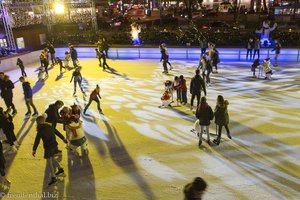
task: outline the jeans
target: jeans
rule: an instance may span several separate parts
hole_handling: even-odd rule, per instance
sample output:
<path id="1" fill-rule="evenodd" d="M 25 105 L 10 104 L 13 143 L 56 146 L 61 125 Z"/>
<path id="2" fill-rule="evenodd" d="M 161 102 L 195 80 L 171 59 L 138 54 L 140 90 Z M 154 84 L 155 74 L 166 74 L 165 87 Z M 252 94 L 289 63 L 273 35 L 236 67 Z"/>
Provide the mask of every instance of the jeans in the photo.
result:
<path id="1" fill-rule="evenodd" d="M 97 103 L 97 107 L 98 111 L 101 111 L 100 103 L 99 99 L 92 99 L 90 98 L 88 103 L 84 109 L 84 112 L 86 112 L 86 111 L 92 102 L 93 101 L 95 101 Z"/>
<path id="2" fill-rule="evenodd" d="M 220 142 L 221 138 L 222 131 L 223 125 L 218 125 L 218 135 L 216 140 L 219 142 Z M 229 125 L 226 125 L 224 126 L 227 132 L 227 136 L 230 137 L 230 132 L 228 126 Z"/>
<path id="3" fill-rule="evenodd" d="M 31 113 L 30 105 L 33 109 L 35 114 L 36 112 L 37 114 L 37 110 L 34 104 L 33 105 L 33 101 L 32 98 L 25 98 L 25 100 L 26 106 L 28 111 L 26 112 Z"/>
<path id="4" fill-rule="evenodd" d="M 191 106 L 193 106 L 195 96 L 196 98 L 197 96 L 197 108 L 199 105 L 201 96 L 201 92 L 197 93 L 192 93 L 191 102 Z"/>
<path id="5" fill-rule="evenodd" d="M 62 168 L 58 162 L 54 157 L 53 155 L 52 157 L 51 157 L 47 159 L 47 163 L 50 169 L 52 179 L 54 177 L 56 177 L 55 173 L 56 165 L 59 169 Z"/>
<path id="6" fill-rule="evenodd" d="M 246 59 L 248 59 L 248 56 L 250 52 L 250 61 L 252 57 L 252 49 L 247 49 Z"/>
<path id="7" fill-rule="evenodd" d="M 253 59 L 253 61 L 257 52 L 258 58 L 259 60 L 260 56 L 260 49 L 254 49 Z"/>

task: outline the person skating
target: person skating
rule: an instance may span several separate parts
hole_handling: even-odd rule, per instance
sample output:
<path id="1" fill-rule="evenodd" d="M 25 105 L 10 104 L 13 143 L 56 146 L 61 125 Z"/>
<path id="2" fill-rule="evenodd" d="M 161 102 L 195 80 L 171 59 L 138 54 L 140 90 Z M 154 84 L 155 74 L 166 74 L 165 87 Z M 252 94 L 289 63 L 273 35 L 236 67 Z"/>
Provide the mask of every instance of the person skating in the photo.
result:
<path id="1" fill-rule="evenodd" d="M 165 49 L 164 49 L 162 44 L 158 47 L 160 47 L 161 55 L 160 63 L 162 61 L 163 61 L 163 65 L 164 71 L 162 72 L 167 74 L 168 72 L 167 64 L 168 60 L 168 56 Z"/>
<path id="2" fill-rule="evenodd" d="M 201 56 L 199 66 L 201 66 L 197 68 L 202 69 L 202 76 L 205 81 L 208 87 L 211 83 L 210 79 L 210 75 L 212 71 L 212 67 L 210 62 L 211 61 L 207 60 L 206 56 Z"/>
<path id="3" fill-rule="evenodd" d="M 93 101 L 95 101 L 97 104 L 97 108 L 100 114 L 102 114 L 102 110 L 100 106 L 100 98 L 101 100 L 100 92 L 100 88 L 98 84 L 96 87 L 90 95 L 89 101 L 87 105 L 85 106 L 84 111 L 83 113 L 86 114 L 86 111 L 92 102 Z"/>
<path id="4" fill-rule="evenodd" d="M 103 70 L 107 69 L 105 68 L 106 66 L 108 70 L 109 68 L 110 70 L 110 68 L 107 63 L 106 60 L 106 54 L 102 51 L 100 51 L 101 57 L 100 55 L 100 59 L 104 60 L 103 61 Z"/>
<path id="5" fill-rule="evenodd" d="M 58 62 L 57 61 L 55 55 L 55 49 L 52 43 L 50 42 L 48 42 L 47 47 L 49 50 L 51 61 L 53 66 L 54 65 Z"/>
<path id="6" fill-rule="evenodd" d="M 95 49 L 96 53 L 96 58 L 97 58 L 99 62 L 99 66 L 102 67 L 101 58 L 101 53 L 100 52 L 97 48 Z M 103 69 L 104 69 L 104 68 L 103 67 Z"/>
<path id="7" fill-rule="evenodd" d="M 5 75 L 4 76 L 4 77 L 1 90 L 1 96 L 4 100 L 5 103 L 7 107 L 7 111 L 10 112 L 11 108 L 13 110 L 12 115 L 18 114 L 14 104 L 13 103 L 13 93 L 14 85 L 10 79 L 9 76 Z"/>
<path id="8" fill-rule="evenodd" d="M 248 38 L 250 39 L 248 40 L 246 49 L 247 49 L 246 57 L 247 61 L 250 53 L 250 61 L 252 58 L 252 53 L 254 45 L 254 42 L 252 38 Z"/>
<path id="9" fill-rule="evenodd" d="M 257 36 L 257 38 L 255 38 L 254 43 L 254 48 L 253 61 L 255 58 L 256 53 L 258 57 L 256 58 L 260 59 L 260 51 L 261 45 L 260 40 Z"/>
<path id="10" fill-rule="evenodd" d="M 20 77 L 19 79 L 22 84 L 23 91 L 24 93 L 24 97 L 27 109 L 26 117 L 29 117 L 31 114 L 31 110 L 30 106 L 32 107 L 34 112 L 32 116 L 37 116 L 38 114 L 38 112 L 34 104 L 33 103 L 33 96 L 32 89 L 29 82 L 27 80 L 26 82 L 24 77 Z"/>
<path id="11" fill-rule="evenodd" d="M 78 67 L 78 63 L 77 65 L 78 59 L 77 52 L 73 45 L 71 45 L 70 48 L 70 53 L 73 64 L 74 69 L 75 68 Z"/>
<path id="12" fill-rule="evenodd" d="M 201 200 L 203 195 L 206 190 L 207 186 L 207 183 L 200 177 L 196 177 L 193 182 L 186 185 L 185 186 L 183 191 L 184 193 L 184 200 Z"/>
<path id="13" fill-rule="evenodd" d="M 6 161 L 4 156 L 3 151 L 2 141 L 0 139 L 0 174 L 2 178 L 4 184 L 11 184 L 11 182 L 7 179 L 5 169 L 5 165 Z"/>
<path id="14" fill-rule="evenodd" d="M 19 147 L 19 144 L 15 135 L 14 130 L 13 116 L 8 113 L 9 112 L 4 111 L 2 107 L 0 107 L 0 122 L 2 130 L 5 135 L 7 140 L 6 141 L 10 146 L 9 153 L 16 153 L 17 151 L 17 147 Z"/>
<path id="15" fill-rule="evenodd" d="M 169 61 L 169 55 L 168 50 L 165 43 L 164 44 L 163 42 L 162 47 L 165 51 L 166 55 L 166 63 L 170 66 L 170 70 L 174 69 L 173 68 L 170 62 Z"/>
<path id="16" fill-rule="evenodd" d="M 47 77 L 49 75 L 48 73 L 49 59 L 48 50 L 47 48 L 42 51 L 40 56 L 41 66 L 45 68 L 44 69 L 46 73 Z"/>
<path id="17" fill-rule="evenodd" d="M 18 57 L 16 65 L 18 65 L 21 71 L 21 73 L 23 77 L 27 77 L 27 75 L 24 69 L 25 68 L 24 65 L 23 61 L 19 58 Z"/>
<path id="18" fill-rule="evenodd" d="M 230 139 L 232 138 L 228 127 L 229 121 L 229 116 L 228 112 L 227 107 L 229 104 L 229 103 L 226 99 L 225 101 L 222 95 L 218 95 L 217 99 L 217 103 L 214 111 L 215 123 L 218 127 L 218 135 L 217 137 L 213 142 L 218 145 L 220 144 L 222 131 L 223 126 L 225 127 L 227 134 L 228 138 Z"/>
<path id="19" fill-rule="evenodd" d="M 71 78 L 70 83 L 71 83 L 74 78 L 74 89 L 73 96 L 77 95 L 76 94 L 77 83 L 79 86 L 79 87 L 81 90 L 83 94 L 84 95 L 85 95 L 85 91 L 84 93 L 81 83 L 82 85 L 82 76 L 80 71 L 81 69 L 81 67 L 77 67 L 73 73 Z"/>
<path id="20" fill-rule="evenodd" d="M 214 72 L 212 70 L 212 74 L 213 73 L 218 73 L 218 63 L 220 63 L 219 53 L 215 46 L 216 45 L 210 42 L 208 44 L 209 49 L 208 54 L 208 55 L 210 59 L 211 65 L 213 67 L 215 67 L 216 71 Z"/>
<path id="21" fill-rule="evenodd" d="M 192 79 L 190 84 L 190 88 L 191 100 L 190 109 L 193 110 L 193 105 L 195 97 L 197 97 L 197 107 L 199 106 L 201 95 L 201 91 L 203 91 L 205 96 L 206 96 L 206 89 L 204 80 L 201 78 L 200 74 L 200 70 L 198 69 L 194 72 L 196 73 L 194 77 Z"/>
<path id="22" fill-rule="evenodd" d="M 255 71 L 256 73 L 256 69 L 260 64 L 259 59 L 255 59 L 257 60 L 254 60 L 253 64 L 251 66 L 251 70 L 253 73 L 253 78 L 256 78 Z"/>
<path id="23" fill-rule="evenodd" d="M 271 66 L 270 59 L 271 58 L 267 58 L 267 60 L 266 58 L 262 64 L 263 68 L 265 72 L 265 79 L 271 80 L 272 79 L 271 77 L 273 73 Z"/>
<path id="24" fill-rule="evenodd" d="M 62 69 L 66 69 L 63 65 L 63 61 L 58 57 L 56 57 L 56 63 L 59 65 L 60 69 L 60 74 L 64 73 L 62 71 Z"/>
<path id="25" fill-rule="evenodd" d="M 58 144 L 56 140 L 56 135 L 67 144 L 68 143 L 64 136 L 58 132 L 56 132 L 54 128 L 49 124 L 45 122 L 45 116 L 38 116 L 36 120 L 37 124 L 37 135 L 36 135 L 33 147 L 32 154 L 35 157 L 38 146 L 41 139 L 42 139 L 44 148 L 44 158 L 47 159 L 47 163 L 49 166 L 51 174 L 51 180 L 48 184 L 49 186 L 57 182 L 57 176 L 64 173 L 63 169 L 55 158 L 55 155 L 59 152 L 58 149 Z M 56 173 L 55 171 L 57 166 L 58 170 Z"/>
<path id="26" fill-rule="evenodd" d="M 183 75 L 180 75 L 179 79 L 180 81 L 180 85 L 181 97 L 182 105 L 185 105 L 187 102 L 187 88 L 186 81 Z"/>
<path id="27" fill-rule="evenodd" d="M 70 68 L 69 63 L 71 59 L 71 55 L 67 50 L 65 53 L 64 66 L 65 68 L 69 68 L 69 66 Z"/>
<path id="28" fill-rule="evenodd" d="M 199 147 L 201 146 L 202 142 L 202 136 L 204 132 L 204 128 L 207 135 L 207 141 L 209 145 L 211 144 L 210 141 L 210 134 L 209 130 L 210 122 L 213 118 L 214 116 L 214 114 L 211 107 L 208 104 L 206 100 L 206 97 L 202 97 L 201 100 L 200 104 L 197 108 L 196 113 L 196 118 L 198 119 L 195 124 L 195 129 L 197 132 L 198 137 L 199 135 L 199 144 L 198 142 Z M 199 129 L 200 127 L 200 131 Z"/>
<path id="29" fill-rule="evenodd" d="M 278 57 L 280 53 L 281 47 L 281 45 L 278 39 L 276 39 L 275 42 L 275 48 L 271 51 L 275 51 L 275 55 L 274 60 L 275 61 L 274 66 L 278 66 Z"/>
<path id="30" fill-rule="evenodd" d="M 45 113 L 47 114 L 46 121 L 46 122 L 51 123 L 54 128 L 56 128 L 57 123 L 62 123 L 62 121 L 59 114 L 59 109 L 65 104 L 62 101 L 58 100 L 53 104 L 50 104 L 46 110 Z"/>

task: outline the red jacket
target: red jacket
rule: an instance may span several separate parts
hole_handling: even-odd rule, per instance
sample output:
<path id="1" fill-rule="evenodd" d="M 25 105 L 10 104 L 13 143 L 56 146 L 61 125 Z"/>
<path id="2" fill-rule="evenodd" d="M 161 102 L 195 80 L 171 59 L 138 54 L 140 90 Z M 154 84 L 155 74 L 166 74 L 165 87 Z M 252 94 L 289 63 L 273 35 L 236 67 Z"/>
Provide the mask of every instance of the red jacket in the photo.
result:
<path id="1" fill-rule="evenodd" d="M 179 87 L 181 91 L 187 91 L 186 79 L 185 81 L 185 79 L 181 79 L 180 82 L 180 87 Z"/>
<path id="2" fill-rule="evenodd" d="M 90 95 L 90 99 L 96 100 L 97 98 L 98 100 L 97 96 L 99 95 L 100 97 L 100 95 L 97 91 L 96 89 L 94 90 L 93 91 Z"/>

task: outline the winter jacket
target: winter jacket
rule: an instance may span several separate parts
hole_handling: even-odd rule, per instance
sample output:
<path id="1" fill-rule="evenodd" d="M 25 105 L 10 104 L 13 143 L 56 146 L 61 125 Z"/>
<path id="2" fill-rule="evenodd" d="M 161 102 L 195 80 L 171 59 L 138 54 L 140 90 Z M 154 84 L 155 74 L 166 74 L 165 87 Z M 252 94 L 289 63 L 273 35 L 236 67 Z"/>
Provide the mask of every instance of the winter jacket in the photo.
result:
<path id="1" fill-rule="evenodd" d="M 16 63 L 21 69 L 24 68 L 24 65 L 22 60 L 18 60 L 20 61 L 16 61 L 18 62 Z"/>
<path id="2" fill-rule="evenodd" d="M 168 55 L 166 49 L 161 49 L 161 60 L 165 60 L 168 59 Z"/>
<path id="3" fill-rule="evenodd" d="M 180 82 L 180 84 L 179 88 L 180 86 L 180 91 L 186 92 L 187 90 L 186 80 L 185 79 L 181 79 Z"/>
<path id="4" fill-rule="evenodd" d="M 48 44 L 48 47 L 50 54 L 55 54 L 55 50 L 54 46 L 50 44 L 49 46 Z"/>
<path id="5" fill-rule="evenodd" d="M 30 86 L 30 83 L 28 82 L 23 82 L 22 85 L 24 93 L 25 99 L 32 98 L 33 94 L 32 96 L 32 90 Z"/>
<path id="6" fill-rule="evenodd" d="M 207 126 L 210 125 L 210 121 L 213 119 L 214 115 L 214 114 L 211 107 L 207 104 L 203 106 L 201 106 L 203 107 L 199 106 L 196 112 L 196 118 L 199 119 L 199 124 L 203 126 Z"/>
<path id="7" fill-rule="evenodd" d="M 56 135 L 63 140 L 65 139 L 63 135 L 58 131 L 55 131 L 55 130 L 50 124 L 46 123 L 45 124 L 41 124 L 37 126 L 37 134 L 34 143 L 33 147 L 33 151 L 36 151 L 40 141 L 42 138 L 43 144 L 43 146 L 45 150 L 49 150 L 57 147 L 58 144 L 56 140 Z"/>
<path id="8" fill-rule="evenodd" d="M 214 114 L 215 118 L 215 123 L 220 126 L 224 126 L 228 124 L 229 122 L 229 117 L 227 109 L 227 105 L 223 104 L 224 105 L 217 105 L 215 108 Z"/>
<path id="9" fill-rule="evenodd" d="M 100 96 L 100 94 L 95 90 L 97 89 L 93 90 L 93 91 L 90 95 L 90 99 L 94 100 L 98 100 L 98 96 Z"/>
<path id="10" fill-rule="evenodd" d="M 271 51 L 275 51 L 275 54 L 280 54 L 281 46 L 281 44 L 280 43 L 276 43 L 275 46 L 275 48 Z"/>
<path id="11" fill-rule="evenodd" d="M 49 106 L 45 112 L 47 115 L 46 122 L 52 123 L 52 124 L 56 125 L 56 122 L 57 124 L 60 120 L 60 117 L 58 111 L 58 110 L 55 105 L 56 104 L 53 104 L 49 105 Z"/>
<path id="12" fill-rule="evenodd" d="M 12 91 L 14 87 L 14 85 L 11 80 L 7 80 L 9 81 L 4 81 L 1 89 L 1 95 L 4 99 L 5 97 L 7 98 L 11 98 L 13 97 L 13 93 Z"/>
<path id="13" fill-rule="evenodd" d="M 71 55 L 71 59 L 73 60 L 77 60 L 77 51 L 74 49 L 73 49 L 70 51 Z"/>
<path id="14" fill-rule="evenodd" d="M 201 93 L 201 90 L 203 90 L 205 95 L 206 95 L 206 89 L 204 81 L 201 77 L 200 75 L 195 75 L 192 79 L 190 85 L 190 93 L 193 94 Z"/>

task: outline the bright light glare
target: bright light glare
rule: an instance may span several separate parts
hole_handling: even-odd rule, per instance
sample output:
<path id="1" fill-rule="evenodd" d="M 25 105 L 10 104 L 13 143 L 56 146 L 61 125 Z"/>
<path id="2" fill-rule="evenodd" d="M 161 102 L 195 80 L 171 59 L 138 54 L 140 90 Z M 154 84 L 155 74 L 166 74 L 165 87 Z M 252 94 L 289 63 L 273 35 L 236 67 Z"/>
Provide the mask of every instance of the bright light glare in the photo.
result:
<path id="1" fill-rule="evenodd" d="M 58 14 L 64 14 L 65 9 L 63 4 L 56 4 L 54 5 L 55 11 L 55 13 Z"/>

